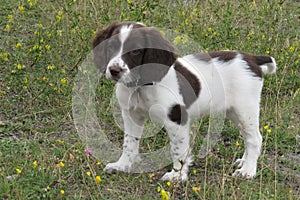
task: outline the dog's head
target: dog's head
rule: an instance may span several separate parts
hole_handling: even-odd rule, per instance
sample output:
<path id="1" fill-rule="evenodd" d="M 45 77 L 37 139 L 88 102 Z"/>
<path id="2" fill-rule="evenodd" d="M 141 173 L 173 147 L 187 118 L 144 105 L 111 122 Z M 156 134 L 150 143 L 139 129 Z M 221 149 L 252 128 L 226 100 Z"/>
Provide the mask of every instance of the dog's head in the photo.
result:
<path id="1" fill-rule="evenodd" d="M 160 81 L 168 71 L 170 66 L 174 63 L 177 57 L 175 50 L 171 43 L 166 40 L 157 29 L 147 27 L 140 23 L 125 23 L 115 22 L 105 29 L 98 32 L 93 42 L 94 58 L 94 62 L 97 68 L 98 68 L 105 73 L 107 78 L 117 81 L 121 81 L 128 86 L 138 86 Z"/>

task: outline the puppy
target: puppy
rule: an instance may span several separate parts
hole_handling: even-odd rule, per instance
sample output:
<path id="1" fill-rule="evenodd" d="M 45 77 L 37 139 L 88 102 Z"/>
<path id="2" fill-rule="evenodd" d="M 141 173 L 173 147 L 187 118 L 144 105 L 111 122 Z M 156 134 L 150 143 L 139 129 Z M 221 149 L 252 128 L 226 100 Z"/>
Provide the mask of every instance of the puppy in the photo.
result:
<path id="1" fill-rule="evenodd" d="M 141 23 L 129 22 L 124 23 L 116 22 L 98 32 L 93 42 L 94 60 L 95 66 L 105 73 L 107 78 L 116 81 L 116 95 L 121 108 L 125 131 L 122 155 L 117 162 L 107 164 L 104 170 L 108 172 L 120 171 L 125 172 L 130 172 L 134 163 L 138 157 L 140 139 L 142 135 L 145 120 L 151 116 L 151 120 L 163 124 L 170 139 L 172 163 L 174 168 L 163 176 L 162 180 L 170 180 L 185 181 L 188 177 L 188 167 L 191 163 L 190 124 L 192 119 L 215 113 L 224 113 L 239 129 L 243 136 L 245 144 L 245 151 L 243 157 L 235 162 L 240 167 L 232 174 L 250 178 L 254 178 L 257 168 L 257 161 L 261 151 L 262 139 L 259 129 L 259 113 L 260 99 L 263 82 L 263 74 L 270 74 L 276 72 L 276 63 L 273 57 L 252 55 L 237 51 L 220 51 L 203 54 L 197 54 L 178 57 L 175 48 L 170 42 L 163 38 L 162 34 L 156 29 L 147 27 Z"/>

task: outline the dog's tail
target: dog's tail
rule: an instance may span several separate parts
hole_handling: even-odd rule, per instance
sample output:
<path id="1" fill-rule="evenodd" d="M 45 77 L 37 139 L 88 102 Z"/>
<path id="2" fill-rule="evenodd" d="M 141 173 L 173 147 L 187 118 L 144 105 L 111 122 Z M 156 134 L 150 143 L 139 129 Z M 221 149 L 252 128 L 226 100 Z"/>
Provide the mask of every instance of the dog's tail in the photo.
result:
<path id="1" fill-rule="evenodd" d="M 277 68 L 276 62 L 274 58 L 270 56 L 255 56 L 255 60 L 256 64 L 260 66 L 264 74 L 272 74 L 276 72 L 276 66 Z"/>

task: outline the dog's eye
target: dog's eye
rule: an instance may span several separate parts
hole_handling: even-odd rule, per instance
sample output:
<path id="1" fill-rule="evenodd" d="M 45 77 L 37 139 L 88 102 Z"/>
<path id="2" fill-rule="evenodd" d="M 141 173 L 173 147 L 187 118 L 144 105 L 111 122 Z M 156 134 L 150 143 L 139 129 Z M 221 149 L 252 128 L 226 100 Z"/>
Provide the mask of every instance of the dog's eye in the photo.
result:
<path id="1" fill-rule="evenodd" d="M 142 51 L 140 50 L 134 50 L 129 53 L 133 56 L 135 56 L 140 55 Z"/>

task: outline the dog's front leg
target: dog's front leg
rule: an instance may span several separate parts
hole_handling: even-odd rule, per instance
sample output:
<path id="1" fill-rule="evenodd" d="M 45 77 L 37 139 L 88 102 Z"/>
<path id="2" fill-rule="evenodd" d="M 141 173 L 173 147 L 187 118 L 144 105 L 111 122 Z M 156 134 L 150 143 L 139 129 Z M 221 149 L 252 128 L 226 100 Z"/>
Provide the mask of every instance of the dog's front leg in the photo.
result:
<path id="1" fill-rule="evenodd" d="M 186 181 L 188 177 L 188 168 L 192 161 L 190 154 L 192 149 L 190 145 L 190 140 L 189 131 L 190 127 L 189 123 L 187 123 L 183 125 L 178 125 L 178 124 L 171 121 L 170 122 L 165 124 L 165 128 L 167 129 L 168 134 L 170 138 L 171 148 L 171 155 L 173 162 L 173 169 L 162 177 L 162 180 L 177 181 Z"/>
<path id="2" fill-rule="evenodd" d="M 138 112 L 137 112 L 133 110 L 127 110 L 123 109 L 122 111 L 122 115 L 124 122 L 124 126 L 125 132 L 124 136 L 123 151 L 121 156 L 117 162 L 107 164 L 104 170 L 108 172 L 130 172 L 133 164 L 137 158 L 139 153 L 139 144 L 141 136 L 143 132 L 143 128 L 145 119 L 145 117 Z"/>

